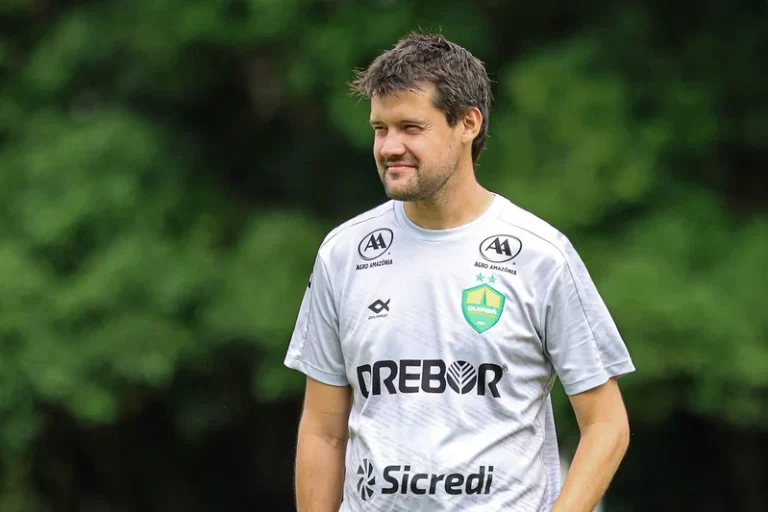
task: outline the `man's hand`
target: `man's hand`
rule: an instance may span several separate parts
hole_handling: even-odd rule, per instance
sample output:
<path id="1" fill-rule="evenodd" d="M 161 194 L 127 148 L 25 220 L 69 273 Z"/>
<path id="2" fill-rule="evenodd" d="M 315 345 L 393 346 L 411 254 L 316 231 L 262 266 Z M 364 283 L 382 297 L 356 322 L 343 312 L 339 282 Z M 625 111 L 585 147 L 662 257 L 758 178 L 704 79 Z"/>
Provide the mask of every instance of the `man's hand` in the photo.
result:
<path id="1" fill-rule="evenodd" d="M 345 457 L 348 434 L 348 421 L 351 404 L 351 392 L 348 386 L 343 387 L 326 385 L 308 377 L 303 412 L 299 427 L 296 462 L 296 491 L 297 511 L 302 512 L 337 512 L 341 503 L 345 470 Z"/>
<path id="2" fill-rule="evenodd" d="M 607 383 L 588 391 L 570 397 L 581 434 L 580 442 L 561 493 L 550 512 L 592 512 L 604 494 L 628 448 L 629 440 L 629 426 L 625 408 L 616 379 L 610 379 Z"/>

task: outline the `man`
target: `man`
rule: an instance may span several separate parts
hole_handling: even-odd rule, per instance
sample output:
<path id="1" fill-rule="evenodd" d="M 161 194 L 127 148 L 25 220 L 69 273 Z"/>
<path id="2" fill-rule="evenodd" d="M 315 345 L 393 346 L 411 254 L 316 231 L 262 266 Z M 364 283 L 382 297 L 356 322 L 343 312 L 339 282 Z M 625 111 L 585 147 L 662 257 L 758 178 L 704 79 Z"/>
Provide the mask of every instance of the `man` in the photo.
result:
<path id="1" fill-rule="evenodd" d="M 491 97 L 489 80 L 482 63 L 461 47 L 437 35 L 411 34 L 357 75 L 352 90 L 371 99 L 370 123 L 374 132 L 374 158 L 389 201 L 333 229 L 320 247 L 284 364 L 307 375 L 304 408 L 299 427 L 296 463 L 296 492 L 298 512 L 363 511 L 439 511 L 590 512 L 601 498 L 628 447 L 628 420 L 615 378 L 635 370 L 630 356 L 581 259 L 566 237 L 543 221 L 483 187 L 475 179 L 474 168 L 486 138 Z M 558 376 L 570 398 L 581 430 L 580 442 L 567 479 L 560 487 L 558 448 L 549 391 Z"/>

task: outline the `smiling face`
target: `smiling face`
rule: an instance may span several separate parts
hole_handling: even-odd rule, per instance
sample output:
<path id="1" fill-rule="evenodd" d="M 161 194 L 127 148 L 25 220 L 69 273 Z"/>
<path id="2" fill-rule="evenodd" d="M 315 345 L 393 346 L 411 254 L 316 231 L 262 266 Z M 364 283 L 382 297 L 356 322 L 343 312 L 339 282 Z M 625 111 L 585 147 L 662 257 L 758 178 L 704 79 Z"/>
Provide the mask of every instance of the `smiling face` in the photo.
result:
<path id="1" fill-rule="evenodd" d="M 434 84 L 421 84 L 421 90 L 415 91 L 404 90 L 393 92 L 384 96 L 374 96 L 371 100 L 371 111 L 370 122 L 375 131 L 374 144 L 374 154 L 379 174 L 387 196 L 400 201 L 419 201 L 433 198 L 457 172 L 463 148 L 461 122 L 452 127 L 448 124 L 445 114 L 433 104 Z"/>

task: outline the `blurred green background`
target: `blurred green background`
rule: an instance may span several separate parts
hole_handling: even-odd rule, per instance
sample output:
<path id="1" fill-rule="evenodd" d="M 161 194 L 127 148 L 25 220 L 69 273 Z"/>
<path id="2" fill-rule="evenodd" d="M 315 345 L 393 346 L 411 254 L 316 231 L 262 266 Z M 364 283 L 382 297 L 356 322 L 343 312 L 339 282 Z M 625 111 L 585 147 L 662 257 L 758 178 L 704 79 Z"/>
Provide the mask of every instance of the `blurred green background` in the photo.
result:
<path id="1" fill-rule="evenodd" d="M 385 200 L 373 163 L 367 103 L 350 98 L 345 85 L 353 73 L 411 29 L 439 30 L 486 62 L 494 83 L 495 105 L 490 118 L 490 136 L 477 173 L 481 183 L 559 227 L 579 249 L 627 341 L 639 371 L 622 380 L 634 432 L 629 453 L 606 498 L 604 511 L 767 511 L 768 505 L 768 178 L 768 3 L 756 0 L 536 2 L 473 1 L 233 0 L 2 0 L 0 12 L 0 512 L 231 512 L 292 509 L 292 462 L 303 380 L 281 362 L 317 248 L 329 228 Z M 567 457 L 579 436 L 561 387 L 555 389 L 561 444 Z"/>

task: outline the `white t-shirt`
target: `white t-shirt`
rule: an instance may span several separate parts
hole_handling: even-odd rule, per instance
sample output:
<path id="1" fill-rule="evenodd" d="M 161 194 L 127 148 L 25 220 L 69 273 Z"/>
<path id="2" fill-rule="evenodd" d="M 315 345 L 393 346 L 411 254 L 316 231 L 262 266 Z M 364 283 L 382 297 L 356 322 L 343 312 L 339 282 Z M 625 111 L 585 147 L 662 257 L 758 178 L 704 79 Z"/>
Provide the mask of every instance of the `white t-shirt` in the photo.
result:
<path id="1" fill-rule="evenodd" d="M 549 511 L 560 489 L 559 457 L 550 393 L 557 376 L 568 394 L 581 393 L 634 370 L 628 350 L 577 252 L 564 235 L 540 219 L 497 194 L 490 208 L 475 222 L 450 230 L 424 230 L 409 221 L 400 202 L 392 200 L 349 221 L 329 233 L 319 250 L 284 364 L 328 385 L 349 386 L 353 389 L 342 512 L 370 511 L 539 512 Z"/>

